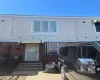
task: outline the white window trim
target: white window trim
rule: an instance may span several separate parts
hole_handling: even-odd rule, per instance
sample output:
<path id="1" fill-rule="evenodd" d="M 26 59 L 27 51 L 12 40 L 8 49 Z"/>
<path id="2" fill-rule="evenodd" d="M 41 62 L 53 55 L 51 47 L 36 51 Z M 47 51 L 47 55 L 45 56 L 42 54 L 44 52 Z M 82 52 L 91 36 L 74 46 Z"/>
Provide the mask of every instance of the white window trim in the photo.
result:
<path id="1" fill-rule="evenodd" d="M 42 32 L 42 23 L 41 21 L 43 20 L 40 20 L 40 30 L 41 32 L 35 32 L 34 29 L 34 21 L 37 21 L 35 20 L 31 20 L 31 35 L 58 35 L 59 29 L 59 27 L 56 20 L 56 32 L 46 32 Z M 50 21 L 48 24 L 48 27 L 49 31 L 50 31 Z M 50 20 L 46 20 L 48 21 Z M 38 21 L 39 21 L 39 20 L 38 19 Z"/>
<path id="2" fill-rule="evenodd" d="M 96 32 L 96 27 L 94 23 L 93 26 L 93 27 L 96 35 L 100 35 L 100 32 Z"/>

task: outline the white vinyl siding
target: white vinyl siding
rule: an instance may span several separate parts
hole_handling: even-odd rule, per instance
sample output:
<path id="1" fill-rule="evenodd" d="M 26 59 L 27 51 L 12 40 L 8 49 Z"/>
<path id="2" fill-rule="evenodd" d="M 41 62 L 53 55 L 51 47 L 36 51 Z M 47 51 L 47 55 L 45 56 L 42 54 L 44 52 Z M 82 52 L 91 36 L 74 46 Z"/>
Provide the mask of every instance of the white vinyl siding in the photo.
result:
<path id="1" fill-rule="evenodd" d="M 31 16 L 15 15 L 0 15 L 0 41 L 18 41 L 16 42 L 21 41 L 40 41 L 44 42 L 49 41 L 56 41 L 54 42 L 58 41 L 63 42 L 61 41 L 68 42 L 85 41 L 100 41 L 100 34 L 96 34 L 98 33 L 95 28 L 95 24 L 92 23 L 92 20 L 100 20 L 100 17 L 55 17 L 51 16 L 53 17 L 41 16 Z M 48 23 L 48 27 L 44 26 L 47 28 L 44 30 L 42 30 L 42 21 L 47 21 Z M 33 23 L 36 21 L 36 24 Z M 1 21 L 4 20 L 3 22 Z M 84 21 L 85 23 L 82 22 Z M 46 32 L 43 32 L 44 31 Z"/>

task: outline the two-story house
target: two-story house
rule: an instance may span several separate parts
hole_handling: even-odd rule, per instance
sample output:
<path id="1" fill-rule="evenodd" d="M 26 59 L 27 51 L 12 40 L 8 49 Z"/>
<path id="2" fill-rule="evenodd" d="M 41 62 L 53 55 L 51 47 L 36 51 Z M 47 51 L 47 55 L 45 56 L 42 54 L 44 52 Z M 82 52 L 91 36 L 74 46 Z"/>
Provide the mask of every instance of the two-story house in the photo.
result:
<path id="1" fill-rule="evenodd" d="M 77 17 L 73 16 L 73 17 L 68 16 L 70 17 L 64 16 L 66 17 L 56 16 L 44 16 L 26 15 L 0 15 L 0 56 L 3 57 L 8 56 L 11 58 L 15 58 L 19 56 L 22 56 L 22 60 L 25 61 L 38 61 L 47 62 L 56 60 L 57 56 L 57 55 L 59 52 L 59 47 L 73 42 L 78 43 L 76 42 L 81 42 L 86 41 L 84 42 L 99 41 L 100 39 L 100 17 Z"/>

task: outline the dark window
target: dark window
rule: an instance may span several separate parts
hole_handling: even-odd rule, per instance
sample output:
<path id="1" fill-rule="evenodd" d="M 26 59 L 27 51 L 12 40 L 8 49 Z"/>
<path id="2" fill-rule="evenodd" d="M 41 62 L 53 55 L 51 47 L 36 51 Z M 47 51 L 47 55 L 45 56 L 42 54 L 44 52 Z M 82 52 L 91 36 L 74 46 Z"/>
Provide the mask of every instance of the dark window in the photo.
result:
<path id="1" fill-rule="evenodd" d="M 16 48 L 16 50 L 20 50 L 20 48 Z"/>
<path id="2" fill-rule="evenodd" d="M 59 50 L 59 54 L 63 56 L 67 56 L 68 51 L 68 47 L 61 47 Z"/>
<path id="3" fill-rule="evenodd" d="M 96 22 L 98 23 L 95 23 L 96 32 L 100 32 L 100 22 Z"/>
<path id="4" fill-rule="evenodd" d="M 70 46 L 72 47 L 68 47 L 68 54 L 67 52 L 68 57 L 72 58 L 76 58 L 76 47 L 74 46 Z"/>

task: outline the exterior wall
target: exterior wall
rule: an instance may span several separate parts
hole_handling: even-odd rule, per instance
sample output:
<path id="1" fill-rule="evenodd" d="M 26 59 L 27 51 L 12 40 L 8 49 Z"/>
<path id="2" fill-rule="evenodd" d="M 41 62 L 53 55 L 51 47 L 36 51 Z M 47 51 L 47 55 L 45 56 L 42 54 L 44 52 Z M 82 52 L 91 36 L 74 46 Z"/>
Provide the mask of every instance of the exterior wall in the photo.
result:
<path id="1" fill-rule="evenodd" d="M 43 43 L 39 45 L 39 49 L 40 55 L 39 54 L 40 60 L 44 65 L 48 63 L 53 61 L 57 61 L 57 57 L 59 56 L 55 55 L 47 55 L 45 52 L 45 50 L 46 48 L 44 43 Z"/>
<path id="2" fill-rule="evenodd" d="M 25 44 L 27 43 L 22 44 L 18 44 L 19 41 L 26 41 L 30 42 L 33 41 L 52 42 L 70 42 L 87 41 L 99 41 L 100 39 L 100 35 L 97 35 L 95 32 L 94 27 L 91 21 L 92 20 L 100 20 L 100 17 L 54 17 L 38 16 L 31 16 L 15 15 L 0 15 L 0 55 L 8 54 L 11 56 L 9 57 L 20 56 L 24 55 L 25 51 Z M 53 35 L 43 34 L 38 34 L 32 33 L 31 29 L 32 27 L 32 20 L 41 20 L 52 21 L 56 21 L 57 23 L 57 27 L 58 31 L 57 34 Z M 39 57 L 40 61 L 44 62 L 44 64 L 45 64 L 51 61 L 56 61 L 57 59 L 57 55 L 49 55 L 45 54 L 45 49 L 44 43 L 39 43 L 39 53 L 40 51 Z M 16 48 L 20 48 L 20 50 L 16 50 Z M 82 22 L 85 21 L 85 23 Z M 32 42 L 31 44 L 33 44 Z"/>
<path id="3" fill-rule="evenodd" d="M 76 41 L 76 31 L 75 27 L 76 29 L 75 25 L 74 18 L 62 19 L 58 18 L 46 17 L 25 17 L 17 16 L 15 17 L 14 18 L 13 29 L 12 36 L 13 34 L 12 39 L 12 40 L 23 41 L 33 41 L 31 40 L 35 41 L 38 40 L 38 41 L 42 40 L 43 42 L 46 41 L 52 41 L 50 40 L 55 41 L 57 40 L 62 41 Z M 52 20 L 50 21 L 54 20 L 52 21 L 57 21 L 57 25 L 58 31 L 57 35 L 46 35 L 49 33 L 45 34 L 42 34 L 44 35 L 40 34 L 36 35 L 33 33 L 31 33 L 31 30 L 32 20 L 44 20 L 48 21 Z M 70 30 L 71 32 L 71 33 L 69 32 Z"/>
<path id="4" fill-rule="evenodd" d="M 11 36 L 13 23 L 13 19 L 11 15 L 0 15 L 0 42 L 3 41 L 3 42 L 7 42 L 11 40 Z"/>
<path id="5" fill-rule="evenodd" d="M 24 56 L 25 52 L 25 44 L 20 44 L 15 43 L 11 44 L 11 50 L 10 55 L 11 57 L 18 56 Z M 17 50 L 17 48 L 18 48 L 18 49 Z"/>
<path id="6" fill-rule="evenodd" d="M 0 56 L 5 57 L 6 56 L 7 57 L 9 49 L 9 43 L 4 42 L 0 42 Z"/>
<path id="7" fill-rule="evenodd" d="M 14 43 L 6 42 L 1 42 L 0 45 L 0 56 L 3 57 L 11 57 L 9 58 L 16 56 L 23 56 L 25 52 L 25 44 L 20 44 L 13 42 Z M 19 50 L 16 49 L 19 48 Z"/>
<path id="8" fill-rule="evenodd" d="M 43 41 L 41 42 L 50 41 L 59 41 L 64 42 L 62 41 L 68 42 L 85 41 L 99 41 L 100 39 L 100 35 L 95 34 L 94 26 L 93 25 L 91 21 L 92 20 L 100 20 L 100 17 L 54 17 L 50 16 L 52 17 L 47 16 L 49 17 L 43 16 L 31 16 L 15 15 L 0 15 L 0 41 L 6 42 L 10 42 L 27 41 Z M 51 35 L 44 34 L 40 34 L 34 35 L 36 34 L 32 33 L 31 27 L 32 29 L 32 20 L 41 20 L 52 21 L 52 20 L 57 22 L 57 25 L 58 31 L 57 35 Z M 85 21 L 85 23 L 82 22 Z M 3 20 L 5 21 L 2 21 Z"/>
<path id="9" fill-rule="evenodd" d="M 78 41 L 99 41 L 100 39 L 100 35 L 97 35 L 95 32 L 94 25 L 93 25 L 91 20 L 100 20 L 100 17 L 95 18 L 97 17 L 88 17 L 90 18 L 81 17 L 77 18 L 77 16 L 75 19 L 77 31 L 77 35 Z M 85 23 L 82 22 L 85 21 Z"/>

